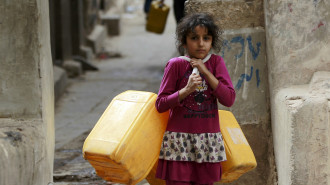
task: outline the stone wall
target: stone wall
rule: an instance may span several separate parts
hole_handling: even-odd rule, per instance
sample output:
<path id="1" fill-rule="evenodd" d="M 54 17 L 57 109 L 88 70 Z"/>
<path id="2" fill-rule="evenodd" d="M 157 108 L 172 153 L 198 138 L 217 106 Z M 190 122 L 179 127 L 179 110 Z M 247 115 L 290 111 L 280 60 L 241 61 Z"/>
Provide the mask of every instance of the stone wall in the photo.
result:
<path id="1" fill-rule="evenodd" d="M 328 12 L 330 8 L 330 2 L 317 0 L 311 1 L 304 0 L 300 1 L 285 1 L 275 0 L 273 1 L 265 1 L 265 9 L 267 44 L 267 52 L 271 100 L 272 128 L 273 126 L 275 156 L 278 174 L 278 185 L 285 185 L 318 184 L 330 184 L 329 151 L 329 107 L 330 52 L 329 54 L 330 47 L 329 43 L 330 39 L 329 27 L 330 19 Z"/>
<path id="2" fill-rule="evenodd" d="M 270 115 L 269 94 L 268 72 L 266 56 L 266 39 L 264 25 L 264 9 L 262 0 L 253 0 L 249 1 L 237 0 L 226 1 L 216 0 L 212 1 L 198 0 L 189 0 L 186 4 L 186 9 L 187 13 L 198 12 L 207 12 L 212 14 L 215 18 L 218 24 L 224 31 L 223 35 L 224 39 L 222 49 L 218 54 L 223 57 L 235 88 L 237 96 L 234 104 L 230 109 L 220 106 L 220 109 L 228 109 L 233 113 L 241 126 L 244 133 L 255 155 L 258 164 L 257 168 L 250 172 L 245 174 L 236 181 L 228 184 L 265 185 L 273 185 L 276 180 L 276 176 L 274 160 L 273 143 L 271 129 Z"/>
<path id="3" fill-rule="evenodd" d="M 187 12 L 208 12 L 213 14 L 217 22 L 221 26 L 226 29 L 236 29 L 247 28 L 260 27 L 264 27 L 265 23 L 264 18 L 264 9 L 262 0 L 229 0 L 225 1 L 215 0 L 210 1 L 204 0 L 188 0 L 184 10 Z"/>
<path id="4" fill-rule="evenodd" d="M 279 184 L 284 185 L 320 184 L 325 185 L 330 184 L 328 177 L 330 172 L 329 169 L 329 159 L 330 153 L 328 148 L 330 143 L 329 130 L 330 104 L 329 105 L 330 93 L 330 72 L 316 72 L 313 77 L 310 83 L 305 85 L 299 85 L 281 89 L 274 98 L 277 103 L 274 106 L 274 112 L 277 114 L 273 121 L 277 125 L 273 127 L 275 151 L 278 173 Z"/>
<path id="5" fill-rule="evenodd" d="M 270 81 L 272 84 L 270 87 L 272 92 L 276 93 L 280 88 L 292 85 L 308 84 L 315 71 L 330 70 L 329 59 L 329 43 L 330 37 L 328 25 L 330 18 L 328 14 L 330 7 L 330 2 L 317 0 L 311 1 L 304 0 L 297 2 L 290 1 L 286 2 L 275 0 L 265 4 L 266 11 L 267 35 L 267 54 L 268 60 Z"/>
<path id="6" fill-rule="evenodd" d="M 54 108 L 52 60 L 51 57 L 48 1 L 40 0 L 21 1 L 17 0 L 5 1 L 7 0 L 0 0 L 0 95 L 0 165 L 3 169 L 0 172 L 0 185 L 27 184 L 47 184 L 52 181 L 53 164 L 54 154 Z"/>

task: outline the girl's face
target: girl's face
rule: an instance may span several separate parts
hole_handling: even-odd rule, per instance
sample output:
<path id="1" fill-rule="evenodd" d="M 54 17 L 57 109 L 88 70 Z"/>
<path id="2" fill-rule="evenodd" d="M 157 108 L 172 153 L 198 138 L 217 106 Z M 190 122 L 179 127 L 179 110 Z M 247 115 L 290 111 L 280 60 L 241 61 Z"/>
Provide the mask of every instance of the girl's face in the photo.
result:
<path id="1" fill-rule="evenodd" d="M 186 43 L 184 46 L 184 47 L 187 51 L 189 56 L 192 58 L 203 59 L 207 56 L 209 52 L 212 47 L 212 36 L 210 35 L 208 35 L 208 31 L 206 27 L 198 26 L 196 26 L 194 30 L 194 32 L 190 32 L 187 36 L 186 39 Z"/>

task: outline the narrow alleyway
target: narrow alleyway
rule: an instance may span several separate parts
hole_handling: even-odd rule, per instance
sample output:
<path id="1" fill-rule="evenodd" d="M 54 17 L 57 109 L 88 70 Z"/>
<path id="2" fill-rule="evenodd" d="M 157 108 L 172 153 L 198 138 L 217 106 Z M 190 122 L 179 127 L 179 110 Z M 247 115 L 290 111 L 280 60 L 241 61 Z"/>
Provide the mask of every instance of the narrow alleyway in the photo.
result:
<path id="1" fill-rule="evenodd" d="M 120 57 L 103 59 L 97 58 L 93 62 L 99 69 L 99 71 L 93 72 L 86 72 L 84 75 L 74 79 L 70 79 L 65 94 L 56 102 L 55 123 L 56 147 L 54 167 L 54 183 L 60 185 L 93 184 L 106 184 L 106 182 L 99 178 L 89 163 L 82 158 L 82 149 L 83 143 L 88 134 L 113 98 L 120 93 L 127 90 L 137 90 L 148 91 L 157 93 L 162 76 L 163 69 L 168 59 L 176 55 L 175 42 L 175 29 L 176 25 L 173 14 L 172 4 L 167 4 L 172 7 L 168 17 L 165 33 L 159 35 L 145 31 L 145 15 L 143 11 L 143 0 L 131 0 L 126 6 L 126 11 L 122 14 L 121 21 L 121 36 L 109 37 L 105 40 L 105 50 L 120 54 Z M 139 185 L 148 185 L 147 181 L 143 180 Z M 165 3 L 172 3 L 170 0 Z"/>

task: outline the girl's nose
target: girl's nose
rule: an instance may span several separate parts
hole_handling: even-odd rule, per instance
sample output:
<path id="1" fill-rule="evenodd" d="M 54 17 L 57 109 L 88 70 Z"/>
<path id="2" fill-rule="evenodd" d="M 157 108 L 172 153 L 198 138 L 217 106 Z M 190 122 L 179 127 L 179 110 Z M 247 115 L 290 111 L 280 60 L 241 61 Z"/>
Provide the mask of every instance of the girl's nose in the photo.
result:
<path id="1" fill-rule="evenodd" d="M 204 45 L 204 40 L 203 39 L 199 39 L 199 45 L 202 46 Z"/>

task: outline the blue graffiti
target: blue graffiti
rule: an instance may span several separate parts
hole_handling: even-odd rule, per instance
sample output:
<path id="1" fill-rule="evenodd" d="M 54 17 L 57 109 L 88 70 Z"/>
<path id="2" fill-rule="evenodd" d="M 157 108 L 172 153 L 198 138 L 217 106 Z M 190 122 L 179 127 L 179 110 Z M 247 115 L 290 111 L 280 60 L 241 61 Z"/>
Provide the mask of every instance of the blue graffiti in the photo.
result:
<path id="1" fill-rule="evenodd" d="M 254 46 L 253 48 L 252 40 L 251 36 L 248 36 L 247 39 L 249 47 L 249 49 L 251 53 L 254 60 L 257 60 L 255 59 L 259 56 L 261 43 L 259 42 L 257 42 L 257 50 L 256 52 Z"/>
<path id="2" fill-rule="evenodd" d="M 253 66 L 251 66 L 250 75 L 246 74 L 242 74 L 240 77 L 240 78 L 237 83 L 236 85 L 236 89 L 240 89 L 242 85 L 242 84 L 246 78 L 246 81 L 250 81 L 252 79 L 253 71 Z"/>
<path id="3" fill-rule="evenodd" d="M 229 41 L 224 39 L 221 54 L 222 57 L 224 57 L 226 52 L 230 51 L 232 48 L 232 44 L 237 44 L 237 43 L 241 45 L 241 50 L 237 49 L 238 53 L 238 54 L 235 55 L 235 59 L 238 59 L 242 57 L 245 51 L 245 39 L 241 36 L 236 36 Z M 255 46 L 254 46 L 252 42 L 252 38 L 250 35 L 246 37 L 247 45 L 248 43 L 249 52 L 251 53 L 253 60 L 257 59 L 260 53 L 261 49 L 261 42 L 257 42 Z M 241 74 L 241 75 L 235 87 L 235 89 L 239 90 L 244 82 L 245 81 L 250 82 L 253 76 L 253 70 L 254 72 L 253 66 L 251 66 L 250 73 L 251 74 Z M 261 82 L 259 69 L 255 69 L 257 87 L 259 87 Z"/>
<path id="4" fill-rule="evenodd" d="M 239 36 L 232 38 L 233 39 L 229 42 L 228 40 L 224 40 L 223 43 L 222 47 L 221 56 L 223 57 L 225 56 L 225 52 L 226 50 L 229 51 L 232 49 L 231 44 L 233 44 L 237 43 L 241 44 L 241 49 L 239 53 L 235 55 L 235 59 L 238 59 L 242 57 L 244 53 L 245 40 L 242 36 Z M 250 53 L 251 52 L 253 59 L 254 60 L 256 60 L 260 53 L 261 43 L 262 42 L 257 42 L 256 44 L 256 48 L 258 49 L 255 49 L 252 43 L 252 37 L 250 36 L 249 35 L 246 39 L 248 43 L 249 49 Z"/>
<path id="5" fill-rule="evenodd" d="M 253 66 L 251 66 L 250 70 L 250 74 L 241 74 L 241 75 L 235 87 L 238 91 L 240 89 L 242 85 L 245 80 L 248 82 L 251 81 L 251 80 L 253 76 Z M 256 69 L 256 73 L 257 87 L 259 87 L 261 80 L 260 81 L 259 69 Z"/>
<path id="6" fill-rule="evenodd" d="M 231 47 L 228 40 L 223 40 L 221 54 L 222 57 L 224 57 L 225 51 L 226 47 L 228 52 L 229 51 L 231 50 Z"/>
<path id="7" fill-rule="evenodd" d="M 243 55 L 244 51 L 244 47 L 245 43 L 243 38 L 240 36 L 236 36 L 238 37 L 234 37 L 231 41 L 231 43 L 240 43 L 242 45 L 242 49 L 240 53 L 236 55 L 235 56 L 236 59 L 241 58 Z"/>

